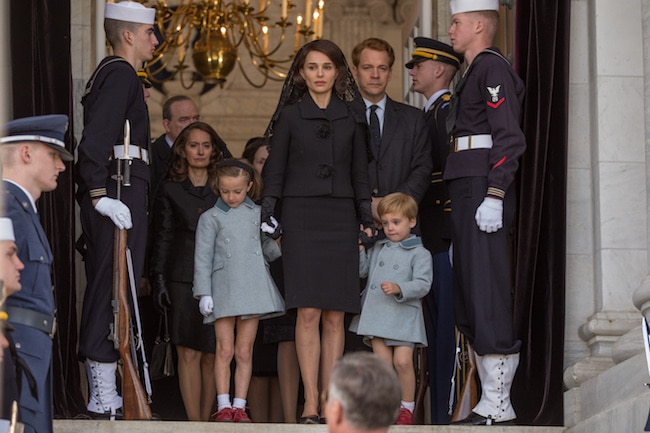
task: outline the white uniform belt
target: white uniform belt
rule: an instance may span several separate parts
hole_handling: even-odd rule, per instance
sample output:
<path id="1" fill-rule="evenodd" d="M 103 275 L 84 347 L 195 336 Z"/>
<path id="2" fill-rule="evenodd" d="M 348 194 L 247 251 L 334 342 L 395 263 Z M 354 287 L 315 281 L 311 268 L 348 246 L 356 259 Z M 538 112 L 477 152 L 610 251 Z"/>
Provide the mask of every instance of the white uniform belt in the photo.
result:
<path id="1" fill-rule="evenodd" d="M 143 160 L 147 164 L 149 164 L 149 158 L 147 149 L 144 149 L 136 145 L 128 145 L 128 154 L 125 154 L 125 145 L 113 145 L 113 155 L 115 159 L 123 158 L 127 155 L 131 158 L 139 159 Z"/>
<path id="2" fill-rule="evenodd" d="M 493 144 L 491 134 L 481 134 L 479 135 L 474 135 L 459 137 L 454 138 L 453 144 L 453 148 L 454 152 L 475 149 L 491 149 Z"/>

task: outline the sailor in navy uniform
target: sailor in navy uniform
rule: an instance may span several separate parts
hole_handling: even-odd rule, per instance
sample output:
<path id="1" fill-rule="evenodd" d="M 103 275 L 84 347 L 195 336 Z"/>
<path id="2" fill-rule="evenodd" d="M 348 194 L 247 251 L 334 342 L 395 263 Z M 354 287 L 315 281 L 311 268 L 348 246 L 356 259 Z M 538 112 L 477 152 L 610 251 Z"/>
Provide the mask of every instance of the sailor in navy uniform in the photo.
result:
<path id="1" fill-rule="evenodd" d="M 42 193 L 56 189 L 58 175 L 66 169 L 63 161 L 72 161 L 73 157 L 66 149 L 63 141 L 68 122 L 67 115 L 46 115 L 13 120 L 5 126 L 7 136 L 0 138 L 0 154 L 2 163 L 3 183 L 6 216 L 12 221 L 19 258 L 25 266 L 21 273 L 21 290 L 11 295 L 5 302 L 5 309 L 14 328 L 12 335 L 17 354 L 26 363 L 34 378 L 35 390 L 24 373 L 19 378 L 19 414 L 27 432 L 48 433 L 53 432 L 52 355 L 52 340 L 55 330 L 55 303 L 51 275 L 53 258 L 49 243 L 40 222 L 35 203 Z"/>
<path id="2" fill-rule="evenodd" d="M 526 149 L 525 138 L 520 126 L 524 85 L 509 63 L 492 44 L 497 29 L 499 0 L 451 0 L 452 23 L 449 32 L 453 49 L 464 54 L 468 66 L 455 89 L 448 119 L 448 128 L 451 134 L 450 151 L 444 171 L 452 203 L 453 268 L 457 286 L 455 293 L 456 318 L 459 329 L 469 340 L 477 355 L 477 369 L 481 383 L 481 399 L 470 415 L 458 423 L 471 425 L 512 423 L 516 416 L 510 400 L 510 389 L 518 365 L 521 342 L 514 336 L 511 261 L 508 240 L 515 214 L 516 198 L 514 182 L 520 159 Z"/>
<path id="3" fill-rule="evenodd" d="M 125 1 L 118 3 L 107 3 L 105 7 L 105 26 L 107 38 L 113 47 L 115 55 L 104 58 L 90 78 L 82 102 L 84 106 L 84 130 L 78 149 L 77 178 L 78 186 L 77 197 L 81 210 L 81 221 L 85 243 L 84 255 L 87 284 L 84 298 L 79 341 L 79 355 L 85 361 L 89 385 L 88 411 L 95 414 L 114 414 L 123 404 L 117 392 L 115 374 L 119 353 L 109 339 L 110 326 L 113 322 L 112 298 L 113 237 L 115 227 L 128 230 L 128 246 L 131 251 L 136 282 L 143 276 L 148 224 L 147 219 L 149 176 L 148 146 L 150 142 L 149 119 L 141 81 L 137 74 L 144 62 L 152 59 L 157 40 L 153 31 L 155 9 L 147 8 L 136 2 Z M 130 157 L 130 186 L 121 186 L 121 199 L 117 199 L 117 181 L 113 178 L 117 170 L 117 162 L 124 156 Z M 130 125 L 130 144 L 127 149 L 124 142 L 126 119 Z"/>
<path id="4" fill-rule="evenodd" d="M 446 129 L 446 120 L 450 105 L 451 94 L 449 88 L 450 83 L 460 67 L 463 59 L 462 55 L 454 51 L 450 45 L 430 38 L 416 37 L 414 41 L 415 47 L 410 61 L 405 64 L 413 81 L 412 89 L 428 98 L 424 108 L 426 113 L 425 117 L 431 149 L 432 169 L 430 183 L 419 208 L 419 219 L 424 246 L 431 252 L 434 265 L 434 277 L 432 287 L 424 299 L 425 303 L 425 317 L 428 342 L 428 363 L 432 424 L 448 424 L 450 420 L 449 408 L 452 389 L 451 380 L 454 368 L 455 352 L 455 321 L 453 311 L 453 282 L 449 251 L 451 240 L 451 204 L 447 188 L 442 176 L 449 149 L 449 136 Z"/>

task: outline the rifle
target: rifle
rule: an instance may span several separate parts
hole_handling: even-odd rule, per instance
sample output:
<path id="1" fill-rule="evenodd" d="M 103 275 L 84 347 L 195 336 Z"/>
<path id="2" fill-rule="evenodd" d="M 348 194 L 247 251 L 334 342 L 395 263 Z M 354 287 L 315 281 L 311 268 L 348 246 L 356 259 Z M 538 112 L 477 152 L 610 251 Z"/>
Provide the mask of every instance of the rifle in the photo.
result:
<path id="1" fill-rule="evenodd" d="M 457 402 L 452 416 L 451 421 L 458 421 L 462 420 L 471 414 L 472 410 L 478 402 L 478 388 L 476 380 L 476 360 L 474 351 L 463 335 L 457 329 L 457 353 L 456 370 L 455 374 L 460 376 L 462 383 L 462 388 L 460 383 L 457 388 L 461 388 L 457 396 Z"/>
<path id="2" fill-rule="evenodd" d="M 428 355 L 426 347 L 417 347 L 414 351 L 414 361 L 416 377 L 416 385 L 415 406 L 413 414 L 413 424 L 424 424 L 425 414 L 425 410 L 424 405 L 426 396 L 426 392 L 429 387 Z"/>
<path id="3" fill-rule="evenodd" d="M 115 227 L 114 236 L 113 277 L 113 308 L 114 312 L 113 339 L 122 361 L 122 391 L 124 420 L 147 420 L 152 419 L 152 415 L 148 400 L 139 378 L 138 371 L 134 363 L 130 347 L 131 343 L 130 332 L 131 328 L 128 297 L 127 260 L 127 230 Z M 128 148 L 130 141 L 130 123 L 126 119 L 124 140 L 125 152 L 124 157 L 117 161 L 117 200 L 121 199 L 121 187 L 130 185 L 128 166 L 129 161 Z M 122 177 L 122 161 L 127 169 Z"/>

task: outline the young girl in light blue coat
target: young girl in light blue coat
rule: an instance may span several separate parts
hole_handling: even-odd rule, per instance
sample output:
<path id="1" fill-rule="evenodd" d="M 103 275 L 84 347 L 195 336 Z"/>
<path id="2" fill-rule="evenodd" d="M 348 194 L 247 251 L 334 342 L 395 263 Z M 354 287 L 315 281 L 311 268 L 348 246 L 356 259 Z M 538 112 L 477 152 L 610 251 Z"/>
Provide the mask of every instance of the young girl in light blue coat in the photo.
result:
<path id="1" fill-rule="evenodd" d="M 214 188 L 220 196 L 215 205 L 200 216 L 196 232 L 194 281 L 193 294 L 199 301 L 199 310 L 205 318 L 203 323 L 214 323 L 216 340 L 215 375 L 218 410 L 213 416 L 213 421 L 226 422 L 252 422 L 245 411 L 247 394 L 252 372 L 252 350 L 260 319 L 284 314 L 284 302 L 269 273 L 268 263 L 281 256 L 277 242 L 262 234 L 260 224 L 260 207 L 251 199 L 257 197 L 261 189 L 261 182 L 258 175 L 249 164 L 239 160 L 229 159 L 221 162 L 218 167 Z M 230 366 L 234 356 L 236 363 L 234 376 L 235 394 L 231 404 L 230 397 Z"/>
<path id="2" fill-rule="evenodd" d="M 408 425 L 412 423 L 416 383 L 413 361 L 413 350 L 416 345 L 427 346 L 427 341 L 421 300 L 430 290 L 433 272 L 431 254 L 424 247 L 420 238 L 410 234 L 411 229 L 415 226 L 418 209 L 417 204 L 413 198 L 403 193 L 392 193 L 383 198 L 378 205 L 378 214 L 381 220 L 386 239 L 379 241 L 368 252 L 360 246 L 360 276 L 368 278 L 366 287 L 362 293 L 361 314 L 353 319 L 350 329 L 370 341 L 373 352 L 395 367 L 402 386 L 402 404 L 396 424 Z"/>

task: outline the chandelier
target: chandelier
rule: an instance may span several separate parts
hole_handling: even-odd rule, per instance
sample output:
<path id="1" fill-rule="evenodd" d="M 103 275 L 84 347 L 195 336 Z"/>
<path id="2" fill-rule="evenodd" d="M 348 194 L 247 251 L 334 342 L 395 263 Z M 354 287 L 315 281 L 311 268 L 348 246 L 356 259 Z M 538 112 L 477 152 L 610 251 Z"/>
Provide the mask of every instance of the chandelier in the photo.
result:
<path id="1" fill-rule="evenodd" d="M 260 0 L 257 8 L 248 0 L 179 0 L 177 6 L 168 6 L 165 0 L 157 0 L 155 25 L 160 41 L 153 58 L 145 67 L 150 80 L 156 85 L 171 80 L 178 80 L 185 89 L 191 88 L 195 82 L 202 81 L 211 86 L 216 84 L 223 85 L 227 77 L 237 65 L 248 83 L 260 89 L 270 80 L 281 81 L 285 78 L 294 56 L 298 50 L 306 41 L 322 38 L 324 0 L 319 1 L 305 0 L 305 17 L 296 12 L 295 27 L 289 17 L 297 5 L 290 0 Z"/>

